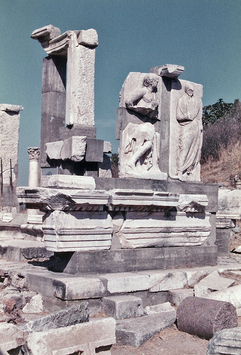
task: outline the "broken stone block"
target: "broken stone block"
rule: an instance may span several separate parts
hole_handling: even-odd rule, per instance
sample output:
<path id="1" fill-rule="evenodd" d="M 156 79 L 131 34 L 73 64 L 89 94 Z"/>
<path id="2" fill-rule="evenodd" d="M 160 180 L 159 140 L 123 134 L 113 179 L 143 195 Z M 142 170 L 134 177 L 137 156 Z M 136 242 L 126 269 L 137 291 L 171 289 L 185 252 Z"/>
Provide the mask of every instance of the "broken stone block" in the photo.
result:
<path id="1" fill-rule="evenodd" d="M 102 279 L 107 281 L 107 290 L 111 293 L 118 293 L 133 292 L 141 290 L 147 290 L 149 286 L 149 277 L 150 276 L 141 274 L 139 276 L 138 274 L 129 272 L 129 273 L 107 274 L 102 275 Z"/>
<path id="2" fill-rule="evenodd" d="M 94 48 L 98 46 L 98 35 L 96 31 L 97 30 L 91 29 L 87 29 L 89 30 L 81 30 L 78 35 L 78 43 L 85 46 L 89 47 Z"/>
<path id="3" fill-rule="evenodd" d="M 81 299 L 96 298 L 101 297 L 106 295 L 106 288 L 105 284 L 100 278 L 91 277 L 85 278 L 76 276 L 71 278 L 70 277 L 64 278 L 59 279 L 61 280 L 54 280 L 53 285 L 55 289 L 54 292 L 55 297 L 59 298 L 63 300 L 74 300 Z"/>
<path id="4" fill-rule="evenodd" d="M 46 153 L 49 158 L 50 159 L 54 159 L 58 160 L 61 159 L 61 152 L 63 145 L 63 141 L 58 141 L 54 142 L 50 142 L 46 143 Z"/>
<path id="5" fill-rule="evenodd" d="M 169 291 L 167 290 L 183 288 L 187 283 L 187 276 L 185 272 L 181 271 L 171 272 L 167 272 L 163 271 L 161 272 L 154 272 L 150 274 L 150 283 L 151 287 L 150 288 L 150 292 Z"/>
<path id="6" fill-rule="evenodd" d="M 71 175 L 73 176 L 61 175 L 53 175 L 49 176 L 42 176 L 41 183 L 42 187 L 57 188 L 82 189 L 81 190 L 85 189 L 94 190 L 96 186 L 94 178 L 89 176 L 77 176 Z"/>
<path id="7" fill-rule="evenodd" d="M 176 318 L 172 311 L 170 312 L 166 312 L 147 315 L 139 318 L 134 318 L 117 321 L 116 328 L 116 337 L 117 345 L 129 345 L 133 346 L 138 347 L 145 342 L 155 334 L 159 332 L 165 328 L 171 326 L 175 322 Z"/>
<path id="8" fill-rule="evenodd" d="M 70 159 L 71 161 L 78 162 L 82 161 L 84 159 L 86 150 L 86 145 L 87 137 L 85 136 L 74 136 L 65 140 L 64 139 L 63 146 L 61 152 L 61 159 L 63 160 Z"/>
<path id="9" fill-rule="evenodd" d="M 193 270 L 189 269 L 191 270 L 186 270 L 187 277 L 188 281 L 188 286 L 192 287 L 199 282 L 201 278 L 206 277 L 204 276 L 208 275 L 208 271 L 206 270 Z"/>
<path id="10" fill-rule="evenodd" d="M 0 345 L 0 353 L 3 354 L 9 354 L 8 350 L 9 351 L 18 347 L 24 344 L 26 340 L 27 334 L 27 333 L 20 329 L 16 326 L 12 324 L 6 323 L 2 323 L 1 321 L 0 326 L 0 340 L 1 338 Z"/>
<path id="11" fill-rule="evenodd" d="M 54 329 L 64 327 L 81 323 L 88 322 L 89 318 L 89 311 L 88 302 L 82 302 L 70 307 L 39 318 L 35 320 L 29 322 L 22 328 L 30 333 L 33 332 L 41 332 L 46 331 L 50 329 Z"/>
<path id="12" fill-rule="evenodd" d="M 151 306 L 146 306 L 145 309 L 145 314 L 154 314 L 158 313 L 173 312 L 173 314 L 176 318 L 176 312 L 175 308 L 171 306 L 170 302 L 166 302 L 164 303 L 163 303 Z"/>
<path id="13" fill-rule="evenodd" d="M 142 305 L 142 299 L 138 297 L 130 295 L 123 295 L 119 296 L 107 297 L 103 298 L 103 310 L 106 315 L 113 317 L 116 319 L 123 319 L 142 316 L 144 313 Z"/>
<path id="14" fill-rule="evenodd" d="M 112 144 L 108 141 L 104 141 L 103 149 L 103 153 L 112 153 Z"/>
<path id="15" fill-rule="evenodd" d="M 234 305 L 235 308 L 241 308 L 241 285 L 236 285 L 225 290 L 213 292 L 207 297 L 210 299 L 217 300 L 227 302 L 229 302 Z"/>
<path id="16" fill-rule="evenodd" d="M 228 278 L 221 277 L 217 271 L 216 270 L 214 271 L 204 278 L 198 283 L 198 286 L 206 286 L 209 290 L 214 291 L 218 291 L 223 290 L 233 285 L 235 281 Z"/>
<path id="17" fill-rule="evenodd" d="M 25 305 L 22 310 L 24 314 L 25 313 L 39 313 L 43 312 L 43 299 L 41 295 L 39 294 L 34 296 L 33 296 L 30 301 L 30 302 Z"/>
<path id="18" fill-rule="evenodd" d="M 209 341 L 206 355 L 210 355 L 227 354 L 225 355 L 241 354 L 241 328 L 236 327 L 238 328 L 224 329 L 215 333 L 211 340 Z"/>
<path id="19" fill-rule="evenodd" d="M 211 339 L 215 332 L 219 331 L 226 328 L 232 328 L 238 326 L 238 319 L 235 307 L 231 303 L 227 302 L 218 301 L 195 297 L 188 297 L 182 301 L 180 305 L 177 310 L 177 325 L 179 330 L 191 334 L 196 335 L 202 338 Z"/>
<path id="20" fill-rule="evenodd" d="M 193 295 L 193 289 L 178 289 L 176 290 L 170 290 L 168 293 L 168 301 L 172 304 L 178 306 L 179 306 L 182 301 L 186 298 L 188 297 L 192 297 Z"/>
<path id="21" fill-rule="evenodd" d="M 54 329 L 43 332 L 36 332 L 29 335 L 27 341 L 28 347 L 31 351 L 33 355 L 53 354 L 57 355 L 76 354 L 97 354 L 95 353 L 110 355 L 110 347 L 116 342 L 115 333 L 115 320 L 110 317 L 108 318 L 98 319 L 94 319 L 89 322 L 81 324 L 78 324 L 62 328 Z"/>
<path id="22" fill-rule="evenodd" d="M 194 286 L 194 293 L 195 297 L 206 298 L 211 294 L 211 290 L 205 285 L 200 285 L 198 284 Z"/>

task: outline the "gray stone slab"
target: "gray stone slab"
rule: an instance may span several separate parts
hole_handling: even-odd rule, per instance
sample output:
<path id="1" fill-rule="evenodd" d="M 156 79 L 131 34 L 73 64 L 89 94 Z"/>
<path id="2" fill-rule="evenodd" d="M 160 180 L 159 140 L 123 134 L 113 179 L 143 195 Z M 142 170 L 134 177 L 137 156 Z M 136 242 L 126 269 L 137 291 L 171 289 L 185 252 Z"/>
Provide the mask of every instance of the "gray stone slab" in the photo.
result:
<path id="1" fill-rule="evenodd" d="M 177 268 L 203 266 L 206 265 L 216 265 L 217 259 L 217 246 L 201 246 L 199 247 L 174 247 L 170 248 L 166 247 L 160 248 L 121 249 L 114 250 L 82 252 L 74 252 L 65 267 L 63 271 L 70 274 L 83 273 L 109 273 L 133 271 L 140 270 L 173 269 Z M 61 259 L 63 255 L 57 253 L 56 256 Z M 58 267 L 57 262 L 55 267 Z"/>
<path id="2" fill-rule="evenodd" d="M 130 295 L 123 295 L 119 296 L 105 297 L 103 299 L 103 310 L 106 315 L 113 317 L 116 319 L 123 319 L 142 316 L 144 313 L 142 305 L 142 299 L 138 297 Z"/>
<path id="3" fill-rule="evenodd" d="M 22 328 L 30 333 L 31 332 L 40 332 L 58 328 L 65 327 L 81 323 L 88 322 L 89 320 L 89 311 L 88 302 L 81 302 L 70 307 L 36 319 L 37 320 L 30 321 L 25 325 Z"/>
<path id="4" fill-rule="evenodd" d="M 216 355 L 223 354 L 230 355 L 241 354 L 241 328 L 237 326 L 237 328 L 226 329 L 216 332 L 210 341 L 209 341 L 206 355 Z"/>
<path id="5" fill-rule="evenodd" d="M 42 84 L 42 98 L 41 121 L 41 144 L 40 148 L 41 152 L 41 167 L 45 167 L 49 165 L 47 161 L 47 156 L 45 150 L 45 143 L 50 142 L 59 141 L 59 128 L 64 127 L 65 123 L 65 98 L 66 76 L 66 58 L 59 56 L 50 56 L 43 59 Z"/>
<path id="6" fill-rule="evenodd" d="M 103 158 L 104 142 L 103 140 L 95 139 L 89 139 L 88 137 L 87 142 L 85 160 L 88 162 L 103 162 Z"/>
<path id="7" fill-rule="evenodd" d="M 167 312 L 149 315 L 138 318 L 128 319 L 117 321 L 116 328 L 116 335 L 117 345 L 129 345 L 133 346 L 138 347 L 145 342 L 155 334 L 159 332 L 165 328 L 171 326 L 175 321 L 175 317 L 172 311 L 171 312 Z"/>

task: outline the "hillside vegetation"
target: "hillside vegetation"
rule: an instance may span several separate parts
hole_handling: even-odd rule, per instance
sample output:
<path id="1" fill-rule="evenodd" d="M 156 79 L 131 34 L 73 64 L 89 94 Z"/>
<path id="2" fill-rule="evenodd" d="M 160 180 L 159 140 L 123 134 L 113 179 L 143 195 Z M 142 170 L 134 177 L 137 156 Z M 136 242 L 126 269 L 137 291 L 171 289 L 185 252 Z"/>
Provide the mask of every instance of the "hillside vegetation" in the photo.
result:
<path id="1" fill-rule="evenodd" d="M 233 103 L 226 103 L 220 98 L 217 103 L 203 107 L 203 122 L 204 126 L 202 154 L 201 161 L 201 180 L 206 183 L 219 183 L 226 186 L 233 187 L 235 186 L 235 179 L 241 178 L 241 104 L 237 98 Z"/>

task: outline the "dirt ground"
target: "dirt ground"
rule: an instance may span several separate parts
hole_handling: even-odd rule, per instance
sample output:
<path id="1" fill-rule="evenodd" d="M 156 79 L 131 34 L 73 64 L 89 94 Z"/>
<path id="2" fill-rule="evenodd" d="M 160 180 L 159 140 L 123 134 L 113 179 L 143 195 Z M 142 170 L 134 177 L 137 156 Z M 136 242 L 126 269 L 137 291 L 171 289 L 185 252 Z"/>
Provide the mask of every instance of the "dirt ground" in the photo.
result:
<path id="1" fill-rule="evenodd" d="M 129 346 L 113 346 L 111 349 L 111 355 L 206 355 L 208 343 L 208 340 L 202 339 L 196 336 L 185 333 L 177 330 L 176 324 L 171 327 L 165 329 L 159 333 L 155 335 L 145 343 L 138 348 L 133 347 Z M 238 326 L 241 327 L 241 317 L 239 317 L 238 321 Z"/>
<path id="2" fill-rule="evenodd" d="M 167 328 L 155 335 L 140 347 L 136 348 L 129 346 L 116 346 L 112 347 L 111 351 L 111 355 L 205 355 L 207 350 L 208 341 L 186 333 L 178 331 L 175 325 L 170 328 Z"/>

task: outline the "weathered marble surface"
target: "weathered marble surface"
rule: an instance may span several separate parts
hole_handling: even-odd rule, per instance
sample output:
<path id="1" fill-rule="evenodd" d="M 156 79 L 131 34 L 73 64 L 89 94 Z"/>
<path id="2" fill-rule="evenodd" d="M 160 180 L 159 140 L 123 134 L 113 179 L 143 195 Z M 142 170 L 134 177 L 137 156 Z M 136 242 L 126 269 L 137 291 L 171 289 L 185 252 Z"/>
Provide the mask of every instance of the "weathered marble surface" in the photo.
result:
<path id="1" fill-rule="evenodd" d="M 138 124 L 129 123 L 125 129 L 123 130 L 119 148 L 119 177 L 127 177 L 144 178 L 165 180 L 167 178 L 167 174 L 161 172 L 158 165 L 159 157 L 160 135 L 156 133 L 154 127 L 151 123 L 147 122 L 146 123 Z"/>
<path id="2" fill-rule="evenodd" d="M 68 61 L 67 70 L 66 103 L 66 110 L 65 119 L 66 125 L 87 125 L 94 126 L 94 73 L 95 49 L 98 45 L 98 37 L 97 32 L 93 29 L 78 31 L 68 31 L 60 35 L 60 30 L 51 25 L 49 25 L 34 31 L 31 36 L 33 39 L 37 39 L 41 44 L 47 53 L 52 56 L 60 55 L 66 57 Z"/>
<path id="3" fill-rule="evenodd" d="M 0 104 L 0 157 L 2 160 L 2 172 L 3 184 L 10 185 L 10 178 L 13 185 L 16 186 L 18 177 L 18 155 L 19 133 L 20 115 L 20 111 L 23 110 L 23 107 L 18 105 Z"/>
<path id="4" fill-rule="evenodd" d="M 170 171 L 170 176 L 185 181 L 200 181 L 200 162 L 202 142 L 202 91 L 202 86 L 198 84 L 192 83 L 185 80 L 181 80 L 179 81 L 172 81 L 171 100 L 170 106 L 171 110 L 170 119 L 170 153 L 169 157 Z"/>

